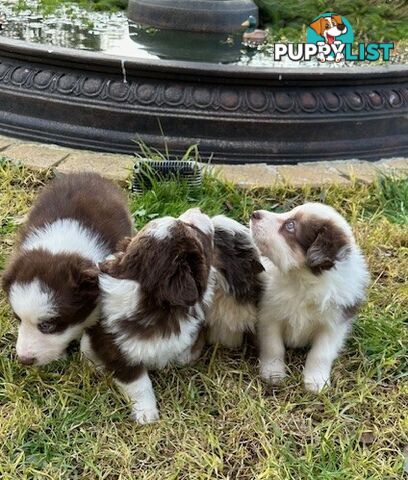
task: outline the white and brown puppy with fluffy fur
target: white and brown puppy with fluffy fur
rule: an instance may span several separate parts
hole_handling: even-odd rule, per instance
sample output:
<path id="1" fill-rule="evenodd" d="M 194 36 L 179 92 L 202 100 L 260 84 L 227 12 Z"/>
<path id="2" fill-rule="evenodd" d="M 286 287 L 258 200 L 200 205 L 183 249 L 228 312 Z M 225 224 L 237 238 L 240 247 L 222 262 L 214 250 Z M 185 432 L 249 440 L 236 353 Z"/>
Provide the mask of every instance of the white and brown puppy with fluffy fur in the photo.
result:
<path id="1" fill-rule="evenodd" d="M 131 221 L 124 196 L 112 183 L 93 173 L 69 174 L 50 183 L 37 198 L 22 229 L 13 255 L 3 277 L 3 286 L 14 313 L 19 322 L 16 350 L 19 360 L 24 364 L 44 365 L 63 356 L 70 341 L 80 337 L 84 328 L 97 321 L 98 281 L 98 271 L 97 264 L 113 252 L 118 241 L 122 238 L 131 234 Z"/>
<path id="2" fill-rule="evenodd" d="M 352 320 L 364 298 L 369 276 L 365 260 L 355 241 L 352 231 L 345 219 L 331 207 L 316 203 L 308 203 L 281 215 L 262 210 L 254 212 L 251 219 L 251 232 L 262 254 L 272 262 L 265 261 L 267 282 L 261 303 L 258 330 L 260 349 L 260 371 L 262 378 L 272 383 L 279 383 L 285 376 L 285 347 L 310 347 L 303 374 L 305 386 L 310 391 L 317 392 L 330 383 L 331 367 L 341 348 L 351 327 Z"/>
<path id="3" fill-rule="evenodd" d="M 201 334 L 205 319 L 205 310 L 211 302 L 213 290 L 211 280 L 211 267 L 214 229 L 210 219 L 198 209 L 190 209 L 177 219 L 169 217 L 154 220 L 147 224 L 133 239 L 129 239 L 116 256 L 100 265 L 102 272 L 99 279 L 101 294 L 101 321 L 86 331 L 81 342 L 81 349 L 88 358 L 112 372 L 116 383 L 131 397 L 133 418 L 142 424 L 157 420 L 159 416 L 152 384 L 148 374 L 149 369 L 163 367 L 172 361 L 188 363 L 196 359 L 204 342 Z"/>
<path id="4" fill-rule="evenodd" d="M 223 215 L 219 215 L 212 218 L 212 222 L 214 226 L 214 244 L 213 269 L 215 276 L 215 287 L 213 301 L 207 317 L 208 331 L 208 336 L 210 343 L 218 342 L 222 345 L 231 348 L 236 348 L 241 346 L 245 332 L 255 333 L 258 303 L 262 293 L 262 273 L 264 269 L 260 261 L 260 255 L 248 228 L 236 221 Z"/>

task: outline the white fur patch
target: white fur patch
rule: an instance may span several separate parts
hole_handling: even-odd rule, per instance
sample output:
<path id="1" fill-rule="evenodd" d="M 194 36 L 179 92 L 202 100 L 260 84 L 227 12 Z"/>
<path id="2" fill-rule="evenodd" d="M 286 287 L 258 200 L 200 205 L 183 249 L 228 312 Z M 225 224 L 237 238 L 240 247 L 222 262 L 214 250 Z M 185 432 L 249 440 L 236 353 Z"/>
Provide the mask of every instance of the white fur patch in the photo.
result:
<path id="1" fill-rule="evenodd" d="M 212 304 L 216 286 L 217 278 L 217 270 L 212 266 L 211 265 L 207 284 L 207 288 L 204 293 L 202 303 L 205 308 L 209 308 Z"/>
<path id="2" fill-rule="evenodd" d="M 164 217 L 159 219 L 151 221 L 147 226 L 146 231 L 150 234 L 156 239 L 161 240 L 168 238 L 170 236 L 172 227 L 175 225 L 176 221 L 173 217 Z"/>
<path id="3" fill-rule="evenodd" d="M 285 238 L 279 232 L 280 226 L 294 214 L 294 211 L 288 213 L 280 214 L 264 211 L 260 211 L 262 215 L 262 220 L 255 220 L 251 219 L 250 226 L 250 230 L 251 234 L 262 254 L 271 259 L 282 271 L 286 272 L 297 267 L 303 258 L 303 254 L 299 251 L 293 251 L 288 245 Z"/>
<path id="4" fill-rule="evenodd" d="M 139 292 L 140 286 L 138 282 L 131 280 L 114 278 L 107 274 L 99 274 L 100 299 L 103 313 L 108 322 L 113 322 L 121 318 L 126 318 L 132 315 L 136 311 L 139 299 Z"/>
<path id="5" fill-rule="evenodd" d="M 352 229 L 346 220 L 332 207 L 326 204 L 319 203 L 315 202 L 309 202 L 294 208 L 289 214 L 281 214 L 284 215 L 291 216 L 299 212 L 306 214 L 314 215 L 320 219 L 332 220 L 336 225 L 340 227 L 347 236 L 351 238 L 353 237 Z"/>
<path id="6" fill-rule="evenodd" d="M 193 344 L 197 336 L 201 324 L 204 319 L 204 314 L 200 306 L 196 304 L 196 311 L 200 315 L 198 319 L 189 314 L 185 320 L 180 322 L 180 333 L 166 338 L 158 337 L 145 340 L 133 335 L 129 335 L 127 331 L 123 329 L 118 321 L 123 318 L 128 318 L 136 312 L 140 296 L 140 286 L 138 282 L 132 280 L 116 279 L 106 274 L 102 274 L 99 278 L 99 282 L 101 290 L 101 305 L 103 316 L 104 327 L 116 337 L 116 343 L 129 362 L 135 364 L 142 363 L 147 366 L 161 368 L 171 361 L 187 348 Z M 143 321 L 144 326 L 148 326 L 155 318 L 145 317 Z"/>
<path id="7" fill-rule="evenodd" d="M 40 248 L 44 249 L 54 254 L 61 253 L 76 253 L 92 260 L 97 263 L 105 259 L 109 253 L 109 249 L 103 242 L 97 233 L 93 232 L 75 219 L 66 218 L 61 219 L 37 229 L 30 233 L 22 245 L 22 249 L 27 251 Z"/>
<path id="8" fill-rule="evenodd" d="M 16 347 L 16 352 L 19 357 L 24 357 L 35 358 L 35 365 L 44 365 L 60 358 L 64 357 L 66 348 L 71 341 L 80 337 L 83 330 L 83 325 L 73 325 L 60 333 L 48 334 L 44 334 L 39 331 L 35 324 L 23 322 L 19 326 Z"/>
<path id="9" fill-rule="evenodd" d="M 365 262 L 359 250 L 354 246 L 348 258 L 338 263 L 331 269 L 323 272 L 319 275 L 315 275 L 306 269 L 292 270 L 288 272 L 282 272 L 271 262 L 262 258 L 262 262 L 266 270 L 266 284 L 260 307 L 260 323 L 267 323 L 271 321 L 283 322 L 284 327 L 283 333 L 286 345 L 294 347 L 302 347 L 308 344 L 319 325 L 328 325 L 335 329 L 338 322 L 343 322 L 341 308 L 361 302 L 364 298 L 369 276 Z"/>
<path id="10" fill-rule="evenodd" d="M 50 334 L 45 334 L 39 331 L 38 324 L 42 321 L 53 318 L 58 315 L 58 311 L 55 301 L 54 292 L 35 278 L 32 282 L 25 284 L 14 283 L 11 287 L 9 297 L 10 303 L 14 311 L 21 320 L 18 330 L 18 336 L 16 346 L 17 356 L 22 357 L 35 358 L 35 365 L 44 365 L 65 355 L 65 350 L 70 342 L 80 336 L 84 328 L 96 322 L 98 317 L 97 309 L 94 310 L 85 322 L 76 325 L 72 325 L 62 332 Z"/>
<path id="11" fill-rule="evenodd" d="M 209 327 L 208 339 L 210 343 L 219 343 L 224 346 L 230 348 L 238 348 L 242 343 L 243 337 L 243 333 L 247 331 L 254 332 L 257 318 L 257 311 L 255 305 L 250 303 L 242 304 L 237 302 L 229 293 L 229 287 L 224 275 L 214 268 L 214 274 L 216 282 L 213 298 L 207 317 L 207 323 Z"/>
<path id="12" fill-rule="evenodd" d="M 109 324 L 109 321 L 105 322 L 107 329 L 116 335 L 116 343 L 123 354 L 127 357 L 128 361 L 134 364 L 142 363 L 146 366 L 152 368 L 162 368 L 172 361 L 187 348 L 193 345 L 197 337 L 202 320 L 189 315 L 186 319 L 180 322 L 180 334 L 173 334 L 168 337 L 157 337 L 146 340 L 119 330 L 115 324 Z"/>
<path id="13" fill-rule="evenodd" d="M 143 424 L 151 423 L 159 419 L 159 413 L 157 407 L 155 395 L 152 384 L 147 372 L 143 372 L 139 378 L 129 383 L 125 383 L 115 380 L 118 385 L 123 389 L 130 398 L 132 402 L 132 416 L 138 423 Z"/>
<path id="14" fill-rule="evenodd" d="M 179 220 L 192 225 L 199 229 L 202 232 L 207 235 L 213 235 L 214 231 L 214 228 L 210 218 L 205 214 L 201 212 L 199 208 L 191 208 L 182 214 L 179 218 Z"/>
<path id="15" fill-rule="evenodd" d="M 229 294 L 229 288 L 224 276 L 216 270 L 217 280 L 217 287 L 215 291 L 213 300 L 208 318 L 208 324 L 220 330 L 225 329 L 232 331 L 242 332 L 249 331 L 254 332 L 257 314 L 255 305 L 251 303 L 242 304 L 237 302 L 234 297 Z"/>
<path id="16" fill-rule="evenodd" d="M 249 229 L 245 226 L 238 222 L 230 218 L 223 215 L 217 215 L 212 218 L 213 225 L 228 231 L 229 233 L 234 234 L 238 232 L 245 234 L 249 236 L 250 234 Z"/>
<path id="17" fill-rule="evenodd" d="M 13 283 L 10 289 L 9 300 L 13 311 L 19 316 L 22 321 L 36 323 L 39 319 L 46 320 L 56 315 L 57 311 L 54 292 L 44 284 L 37 279 L 35 279 L 29 283 Z"/>
<path id="18" fill-rule="evenodd" d="M 140 297 L 140 285 L 137 281 L 122 279 L 116 279 L 106 274 L 100 274 L 99 279 L 101 294 L 101 306 L 103 314 L 103 323 L 105 328 L 116 337 L 115 342 L 129 363 L 137 364 L 141 363 L 150 368 L 161 368 L 181 355 L 194 344 L 205 317 L 203 309 L 199 303 L 189 309 L 191 313 L 184 319 L 180 321 L 180 333 L 165 337 L 158 337 L 147 339 L 142 339 L 124 330 L 118 321 L 123 318 L 128 318 L 136 312 Z M 207 288 L 203 298 L 203 303 L 206 308 L 212 303 L 215 279 L 215 270 L 211 269 Z M 146 327 L 155 319 L 146 317 L 142 320 Z"/>

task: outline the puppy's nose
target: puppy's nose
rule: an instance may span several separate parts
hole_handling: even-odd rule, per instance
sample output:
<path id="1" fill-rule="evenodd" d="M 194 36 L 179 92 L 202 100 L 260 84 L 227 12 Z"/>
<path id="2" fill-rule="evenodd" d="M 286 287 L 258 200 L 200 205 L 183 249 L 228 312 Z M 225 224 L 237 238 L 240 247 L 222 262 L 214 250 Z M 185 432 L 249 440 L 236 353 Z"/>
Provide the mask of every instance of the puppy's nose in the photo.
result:
<path id="1" fill-rule="evenodd" d="M 19 361 L 24 365 L 30 365 L 34 364 L 35 360 L 35 357 L 27 356 L 18 356 Z"/>
<path id="2" fill-rule="evenodd" d="M 346 28 L 345 24 L 338 24 L 337 26 L 340 31 L 342 31 Z"/>
<path id="3" fill-rule="evenodd" d="M 259 211 L 254 211 L 251 215 L 251 219 L 254 220 L 260 220 L 262 217 L 262 213 Z"/>

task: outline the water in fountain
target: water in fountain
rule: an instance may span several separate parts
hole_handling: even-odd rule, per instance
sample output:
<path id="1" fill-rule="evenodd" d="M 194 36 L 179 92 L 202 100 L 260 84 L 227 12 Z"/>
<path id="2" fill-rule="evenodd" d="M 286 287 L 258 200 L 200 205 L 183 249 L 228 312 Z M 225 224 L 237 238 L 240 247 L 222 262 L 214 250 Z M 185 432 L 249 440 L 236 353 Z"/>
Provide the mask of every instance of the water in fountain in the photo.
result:
<path id="1" fill-rule="evenodd" d="M 124 12 L 91 12 L 76 4 L 63 4 L 52 13 L 44 14 L 40 7 L 40 0 L 28 0 L 24 2 L 24 8 L 17 8 L 17 3 L 13 0 L 3 0 L 0 9 L 0 15 L 5 16 L 6 21 L 0 34 L 6 37 L 54 46 L 99 51 L 124 57 L 182 60 L 202 62 L 223 63 L 261 67 L 281 68 L 296 67 L 342 68 L 345 64 L 326 63 L 322 64 L 316 60 L 295 62 L 288 60 L 276 62 L 272 59 L 273 45 L 268 44 L 249 49 L 241 43 L 241 34 L 214 34 L 167 30 L 141 26 L 129 20 Z M 347 62 L 346 65 L 356 65 L 358 62 Z"/>

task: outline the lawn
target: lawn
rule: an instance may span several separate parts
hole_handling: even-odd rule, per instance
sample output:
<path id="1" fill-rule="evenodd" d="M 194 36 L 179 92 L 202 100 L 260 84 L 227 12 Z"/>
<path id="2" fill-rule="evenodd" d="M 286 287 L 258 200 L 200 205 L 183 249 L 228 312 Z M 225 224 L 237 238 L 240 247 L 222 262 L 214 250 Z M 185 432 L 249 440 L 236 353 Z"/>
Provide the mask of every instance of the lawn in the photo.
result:
<path id="1" fill-rule="evenodd" d="M 140 197 L 129 195 L 129 204 L 138 227 L 159 215 L 176 215 L 196 204 L 210 214 L 223 212 L 246 223 L 253 208 L 286 209 L 307 200 L 320 200 L 335 206 L 348 218 L 369 261 L 372 278 L 368 298 L 345 349 L 334 365 L 332 388 L 317 396 L 304 391 L 301 380 L 304 352 L 289 352 L 290 377 L 284 385 L 275 389 L 268 388 L 258 378 L 256 356 L 249 346 L 244 352 L 229 352 L 216 347 L 207 348 L 201 360 L 194 367 L 170 368 L 151 374 L 163 418 L 156 425 L 140 426 L 129 421 L 129 404 L 113 386 L 111 379 L 96 373 L 81 360 L 79 353 L 44 368 L 26 368 L 16 361 L 14 350 L 16 327 L 4 298 L 0 296 L 0 333 L 2 354 L 0 358 L 0 477 L 4 480 L 40 479 L 171 479 L 314 480 L 399 479 L 403 477 L 404 452 L 408 456 L 407 312 L 408 308 L 408 180 L 384 178 L 374 184 L 298 190 L 283 186 L 261 191 L 245 191 L 207 176 L 201 189 L 189 192 L 186 186 L 172 183 L 160 186 Z M 50 176 L 31 173 L 0 160 L 0 270 L 12 247 L 15 231 L 36 194 Z"/>

